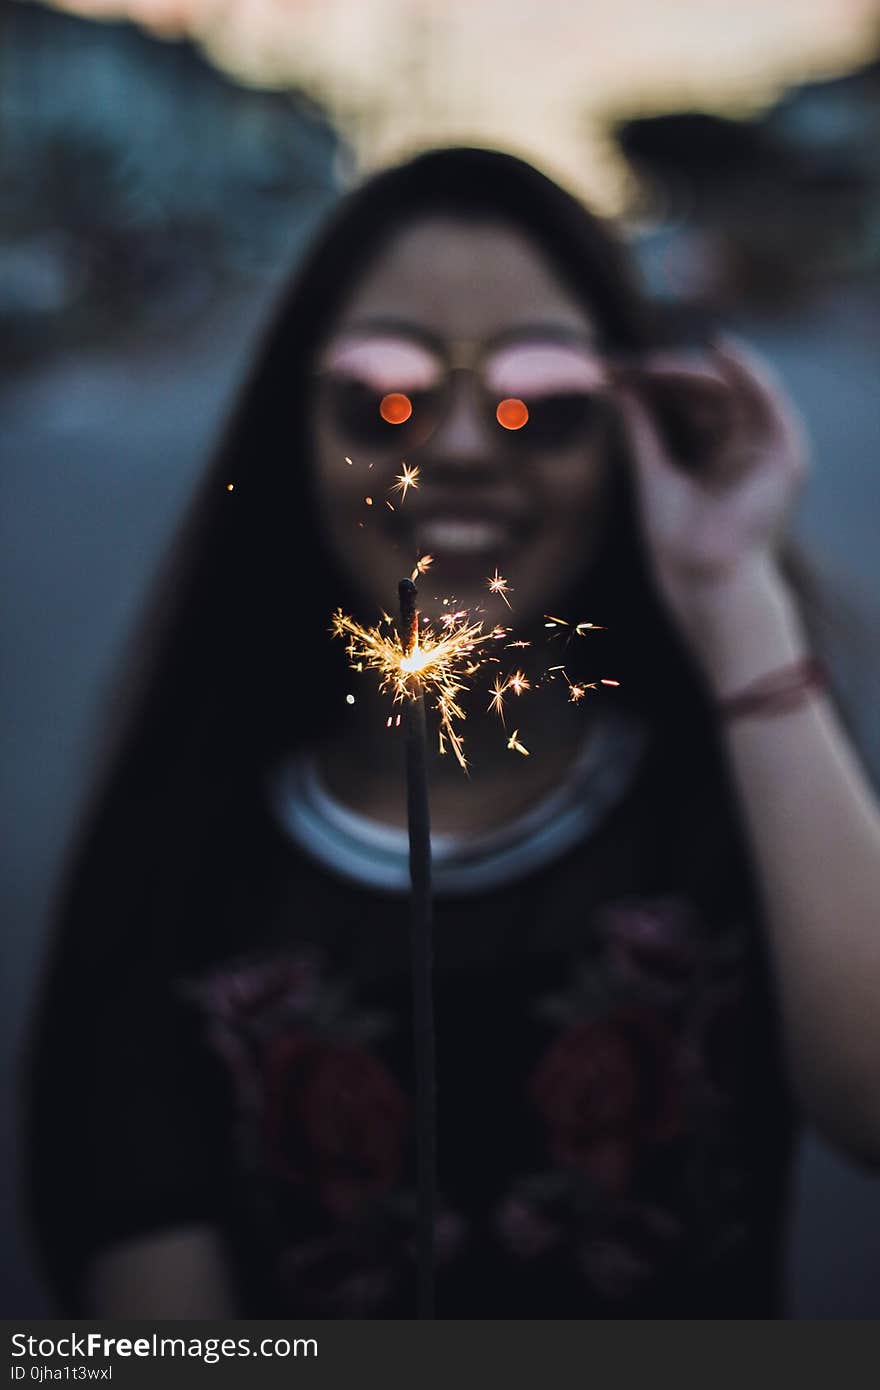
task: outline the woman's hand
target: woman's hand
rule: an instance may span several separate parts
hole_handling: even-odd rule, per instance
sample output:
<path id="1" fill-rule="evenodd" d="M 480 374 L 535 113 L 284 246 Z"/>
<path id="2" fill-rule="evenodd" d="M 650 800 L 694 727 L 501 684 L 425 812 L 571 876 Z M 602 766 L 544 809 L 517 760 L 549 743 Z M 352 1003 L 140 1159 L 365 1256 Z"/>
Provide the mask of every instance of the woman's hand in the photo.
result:
<path id="1" fill-rule="evenodd" d="M 798 419 L 769 373 L 750 356 L 726 342 L 712 349 L 701 365 L 684 355 L 657 353 L 619 371 L 617 393 L 634 461 L 644 536 L 660 591 L 684 635 L 702 658 L 712 643 L 714 625 L 729 618 L 732 605 L 758 606 L 758 590 L 780 583 L 774 555 L 807 466 L 807 448 Z M 687 462 L 673 453 L 657 422 L 657 408 L 664 400 L 687 419 L 690 433 L 702 441 L 697 455 Z"/>

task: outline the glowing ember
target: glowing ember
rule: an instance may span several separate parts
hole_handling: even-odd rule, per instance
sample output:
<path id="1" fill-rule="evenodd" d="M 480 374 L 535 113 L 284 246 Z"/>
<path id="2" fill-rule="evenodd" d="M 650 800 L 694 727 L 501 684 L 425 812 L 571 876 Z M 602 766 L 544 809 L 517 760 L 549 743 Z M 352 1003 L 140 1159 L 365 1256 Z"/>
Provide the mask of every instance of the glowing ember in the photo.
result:
<path id="1" fill-rule="evenodd" d="M 573 636 L 583 636 L 589 632 L 606 630 L 603 626 L 589 621 L 583 621 L 574 625 L 563 619 L 546 613 L 544 627 L 552 630 L 565 628 L 570 630 L 569 642 Z M 554 632 L 554 636 L 559 634 Z"/>
<path id="2" fill-rule="evenodd" d="M 512 751 L 516 751 L 525 756 L 529 756 L 529 751 L 518 739 L 518 730 L 514 730 L 507 743 L 507 748 Z"/>

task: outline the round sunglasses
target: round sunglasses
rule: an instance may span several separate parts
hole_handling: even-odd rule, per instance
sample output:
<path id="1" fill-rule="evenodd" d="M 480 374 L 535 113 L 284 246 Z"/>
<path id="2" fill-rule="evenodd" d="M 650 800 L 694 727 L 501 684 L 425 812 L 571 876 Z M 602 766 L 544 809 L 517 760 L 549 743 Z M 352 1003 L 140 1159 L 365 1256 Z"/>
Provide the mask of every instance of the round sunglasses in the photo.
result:
<path id="1" fill-rule="evenodd" d="M 438 428 L 450 409 L 455 374 L 465 372 L 476 378 L 482 414 L 499 442 L 512 451 L 526 453 L 568 449 L 585 441 L 600 415 L 609 383 L 606 366 L 594 345 L 578 338 L 519 336 L 487 345 L 465 341 L 442 344 L 399 331 L 368 330 L 345 333 L 326 346 L 315 374 L 323 403 L 336 430 L 351 446 L 380 451 L 407 451 L 424 444 Z"/>

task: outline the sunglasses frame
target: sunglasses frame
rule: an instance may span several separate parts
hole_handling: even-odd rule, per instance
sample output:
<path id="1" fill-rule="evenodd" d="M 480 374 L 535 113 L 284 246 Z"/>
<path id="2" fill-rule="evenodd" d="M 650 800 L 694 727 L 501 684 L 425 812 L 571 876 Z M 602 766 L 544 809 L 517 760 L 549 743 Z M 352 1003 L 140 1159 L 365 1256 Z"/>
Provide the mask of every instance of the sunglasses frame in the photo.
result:
<path id="1" fill-rule="evenodd" d="M 518 448 L 520 431 L 507 429 L 497 421 L 496 410 L 501 398 L 489 386 L 485 375 L 490 359 L 506 348 L 523 344 L 545 344 L 588 348 L 598 359 L 603 360 L 593 337 L 583 330 L 536 326 L 526 329 L 514 328 L 505 330 L 486 339 L 462 338 L 446 339 L 419 326 L 391 317 L 382 317 L 335 335 L 322 349 L 320 355 L 325 355 L 334 342 L 381 337 L 403 339 L 430 352 L 441 368 L 436 387 L 442 404 L 437 420 L 415 447 L 423 447 L 440 427 L 449 407 L 454 377 L 459 373 L 475 377 L 488 418 L 496 425 L 503 442 Z M 334 367 L 318 365 L 311 374 L 319 384 L 337 375 Z M 400 444 L 388 435 L 388 452 L 397 452 Z M 547 447 L 533 444 L 535 452 L 546 452 Z M 351 443 L 365 444 L 352 438 Z M 596 396 L 605 394 L 597 389 Z"/>

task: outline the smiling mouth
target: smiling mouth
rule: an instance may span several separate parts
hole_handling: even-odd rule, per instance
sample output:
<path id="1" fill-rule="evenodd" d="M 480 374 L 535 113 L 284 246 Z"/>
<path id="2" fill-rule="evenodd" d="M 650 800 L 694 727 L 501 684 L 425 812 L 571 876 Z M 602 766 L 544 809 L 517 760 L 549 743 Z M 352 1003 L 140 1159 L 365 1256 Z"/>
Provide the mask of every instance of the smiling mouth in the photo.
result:
<path id="1" fill-rule="evenodd" d="M 508 549 L 516 538 L 513 529 L 508 525 L 490 518 L 459 517 L 450 515 L 422 520 L 416 529 L 416 540 L 420 550 L 450 557 L 482 556 Z"/>

